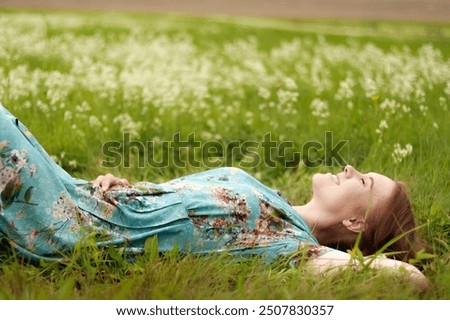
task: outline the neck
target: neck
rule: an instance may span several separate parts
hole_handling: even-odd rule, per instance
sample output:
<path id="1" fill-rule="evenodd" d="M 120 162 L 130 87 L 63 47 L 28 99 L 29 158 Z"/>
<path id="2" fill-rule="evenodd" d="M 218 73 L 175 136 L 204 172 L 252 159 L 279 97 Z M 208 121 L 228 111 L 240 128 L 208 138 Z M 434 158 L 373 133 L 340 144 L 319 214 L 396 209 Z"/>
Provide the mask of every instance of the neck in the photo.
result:
<path id="1" fill-rule="evenodd" d="M 311 201 L 306 204 L 301 206 L 293 206 L 294 210 L 303 218 L 310 228 L 320 244 L 326 246 L 335 244 L 336 235 L 339 234 L 340 229 L 343 225 L 334 219 L 334 215 L 326 214 L 322 208 L 313 201 Z"/>
<path id="2" fill-rule="evenodd" d="M 314 202 L 310 200 L 307 204 L 299 206 L 293 206 L 294 210 L 303 218 L 317 239 L 322 244 L 321 238 L 323 238 L 322 233 L 323 235 L 323 224 L 320 218 L 321 214 Z"/>
<path id="3" fill-rule="evenodd" d="M 294 210 L 303 218 L 308 225 L 310 229 L 314 231 L 319 223 L 318 215 L 314 214 L 315 210 L 314 210 L 313 206 L 310 205 L 309 201 L 307 204 L 299 206 L 293 206 Z"/>

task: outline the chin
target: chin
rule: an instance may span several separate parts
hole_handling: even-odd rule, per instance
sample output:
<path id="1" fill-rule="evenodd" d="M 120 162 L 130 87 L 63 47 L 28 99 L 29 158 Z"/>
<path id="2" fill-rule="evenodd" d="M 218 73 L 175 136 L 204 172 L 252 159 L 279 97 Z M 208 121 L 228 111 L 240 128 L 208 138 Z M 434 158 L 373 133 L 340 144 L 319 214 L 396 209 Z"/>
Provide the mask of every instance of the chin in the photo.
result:
<path id="1" fill-rule="evenodd" d="M 327 173 L 323 174 L 314 174 L 312 178 L 312 185 L 313 193 L 317 192 L 320 190 L 327 190 L 336 186 L 336 184 L 333 179 L 331 173 Z"/>
<path id="2" fill-rule="evenodd" d="M 316 189 L 321 187 L 324 183 L 325 174 L 323 174 L 317 173 L 313 175 L 312 179 L 312 183 L 313 191 L 317 190 Z"/>
<path id="3" fill-rule="evenodd" d="M 326 176 L 331 174 L 329 173 L 317 173 L 313 175 L 312 179 L 313 183 L 317 182 L 322 181 L 327 178 Z"/>

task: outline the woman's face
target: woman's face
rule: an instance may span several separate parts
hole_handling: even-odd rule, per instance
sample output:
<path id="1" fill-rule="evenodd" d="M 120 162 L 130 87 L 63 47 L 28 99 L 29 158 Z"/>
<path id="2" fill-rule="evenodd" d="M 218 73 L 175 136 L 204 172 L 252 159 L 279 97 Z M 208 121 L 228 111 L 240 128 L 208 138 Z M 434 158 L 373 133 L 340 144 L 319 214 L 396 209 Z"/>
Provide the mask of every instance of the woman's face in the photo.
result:
<path id="1" fill-rule="evenodd" d="M 377 207 L 387 201 L 396 186 L 396 182 L 385 176 L 377 173 L 370 172 L 365 174 L 361 173 L 348 164 L 343 171 L 335 175 L 330 173 L 324 174 L 317 174 L 313 176 L 313 200 L 319 203 L 321 208 L 326 212 L 344 218 L 354 216 L 365 216 L 369 208 Z"/>

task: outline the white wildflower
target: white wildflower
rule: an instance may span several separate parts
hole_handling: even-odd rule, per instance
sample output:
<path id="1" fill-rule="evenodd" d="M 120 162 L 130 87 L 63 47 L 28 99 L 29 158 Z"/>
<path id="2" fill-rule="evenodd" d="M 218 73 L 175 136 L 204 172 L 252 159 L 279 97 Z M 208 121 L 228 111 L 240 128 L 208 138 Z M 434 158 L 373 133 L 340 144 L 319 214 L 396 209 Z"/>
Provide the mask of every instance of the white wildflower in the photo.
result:
<path id="1" fill-rule="evenodd" d="M 95 115 L 91 115 L 90 117 L 89 115 L 89 124 L 90 126 L 95 128 L 97 127 L 101 127 L 102 123 L 101 122 Z"/>
<path id="2" fill-rule="evenodd" d="M 40 100 L 39 99 L 36 103 L 36 107 L 41 111 L 44 113 L 48 113 L 49 111 L 49 106 L 45 103 Z"/>
<path id="3" fill-rule="evenodd" d="M 253 125 L 254 117 L 254 116 L 253 112 L 249 111 L 248 110 L 245 114 L 246 122 L 249 126 Z"/>
<path id="4" fill-rule="evenodd" d="M 339 88 L 335 96 L 335 99 L 338 100 L 350 99 L 354 97 L 353 87 L 355 86 L 355 82 L 351 76 L 348 76 L 347 78 L 339 83 Z"/>
<path id="5" fill-rule="evenodd" d="M 320 119 L 320 121 L 322 121 L 327 118 L 329 117 L 330 113 L 329 114 L 328 102 L 320 99 L 316 98 L 311 102 L 310 107 L 311 111 L 312 109 L 312 114 L 316 117 Z"/>
<path id="6" fill-rule="evenodd" d="M 117 116 L 113 119 L 113 123 L 119 125 L 119 130 L 123 133 L 130 133 L 130 136 L 135 137 L 139 137 L 139 132 L 143 124 L 139 121 L 134 121 L 132 117 L 127 113 L 124 113 Z"/>
<path id="7" fill-rule="evenodd" d="M 281 89 L 280 88 L 277 92 L 277 93 L 279 104 L 278 106 L 282 109 L 284 107 L 288 107 L 292 105 L 292 103 L 296 102 L 298 98 L 298 94 L 297 92 Z"/>
<path id="8" fill-rule="evenodd" d="M 419 103 L 424 103 L 426 100 L 426 94 L 424 90 L 420 87 L 418 88 L 416 88 L 415 97 L 416 102 Z"/>
<path id="9" fill-rule="evenodd" d="M 383 131 L 389 128 L 388 125 L 387 121 L 384 119 L 382 120 L 381 120 L 377 129 L 375 129 L 376 134 L 380 135 L 379 136 L 378 141 L 380 144 L 382 141 L 382 137 Z"/>
<path id="10" fill-rule="evenodd" d="M 378 90 L 378 88 L 376 83 L 373 79 L 369 77 L 365 77 L 362 82 L 362 86 L 364 91 L 367 98 L 371 98 L 377 96 Z"/>
<path id="11" fill-rule="evenodd" d="M 91 111 L 92 108 L 91 107 L 88 102 L 84 101 L 83 101 L 81 105 L 77 105 L 75 108 L 76 112 L 79 113 L 85 113 Z"/>
<path id="12" fill-rule="evenodd" d="M 73 116 L 71 111 L 67 110 L 64 113 L 64 121 L 68 121 L 72 120 Z"/>
<path id="13" fill-rule="evenodd" d="M 447 100 L 446 98 L 441 96 L 440 98 L 439 96 L 439 103 L 441 107 L 444 111 L 447 111 L 448 107 L 447 106 Z"/>
<path id="14" fill-rule="evenodd" d="M 212 130 L 215 130 L 216 128 L 216 124 L 214 120 L 210 118 L 210 119 L 207 120 L 206 123 L 208 127 Z"/>
<path id="15" fill-rule="evenodd" d="M 60 160 L 58 156 L 54 155 L 50 155 L 51 158 L 53 158 L 51 159 L 57 163 L 57 164 L 62 165 L 62 161 Z"/>
<path id="16" fill-rule="evenodd" d="M 68 163 L 69 166 L 73 168 L 77 168 L 77 160 L 73 159 L 72 161 L 71 159 Z"/>
<path id="17" fill-rule="evenodd" d="M 394 163 L 400 163 L 405 158 L 411 154 L 413 150 L 413 148 L 411 144 L 406 144 L 404 148 L 403 149 L 399 143 L 397 143 L 394 145 L 394 149 L 392 154 L 391 155 L 393 159 Z"/>
<path id="18" fill-rule="evenodd" d="M 270 98 L 271 94 L 271 92 L 267 89 L 263 87 L 259 87 L 258 90 L 258 95 L 262 98 L 266 100 L 268 100 Z"/>
<path id="19" fill-rule="evenodd" d="M 426 116 L 428 109 L 428 107 L 423 105 L 420 105 L 419 108 L 423 115 L 424 116 Z"/>
<path id="20" fill-rule="evenodd" d="M 380 105 L 380 109 L 384 111 L 388 117 L 395 114 L 399 114 L 396 112 L 403 107 L 402 106 L 399 102 L 394 99 L 385 99 Z"/>
<path id="21" fill-rule="evenodd" d="M 296 91 L 298 88 L 297 84 L 295 82 L 292 78 L 286 78 L 284 82 L 286 89 L 292 91 Z"/>

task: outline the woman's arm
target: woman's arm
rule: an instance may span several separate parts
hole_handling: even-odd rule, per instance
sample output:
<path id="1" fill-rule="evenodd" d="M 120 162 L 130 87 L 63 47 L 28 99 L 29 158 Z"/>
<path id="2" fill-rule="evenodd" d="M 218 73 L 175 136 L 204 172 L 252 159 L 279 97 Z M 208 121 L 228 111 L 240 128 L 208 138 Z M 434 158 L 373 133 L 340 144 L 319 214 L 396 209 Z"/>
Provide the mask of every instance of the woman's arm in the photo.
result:
<path id="1" fill-rule="evenodd" d="M 106 191 L 115 186 L 129 187 L 131 185 L 130 184 L 127 179 L 123 179 L 116 177 L 109 173 L 107 174 L 98 176 L 96 179 L 92 181 L 93 185 L 98 186 L 104 191 Z"/>
<path id="2" fill-rule="evenodd" d="M 379 256 L 377 257 L 366 257 L 364 263 L 364 264 L 373 269 L 382 269 L 389 270 L 395 273 L 402 273 L 402 271 L 406 271 L 409 275 L 411 283 L 413 284 L 422 291 L 426 291 L 428 289 L 429 285 L 427 278 L 414 266 L 404 262 L 387 258 L 383 256 Z M 321 274 L 331 272 L 335 272 L 340 270 L 343 268 L 361 268 L 363 264 L 356 259 L 352 259 L 350 254 L 337 250 L 332 250 L 314 259 L 308 260 L 308 265 L 312 266 L 314 270 Z"/>

